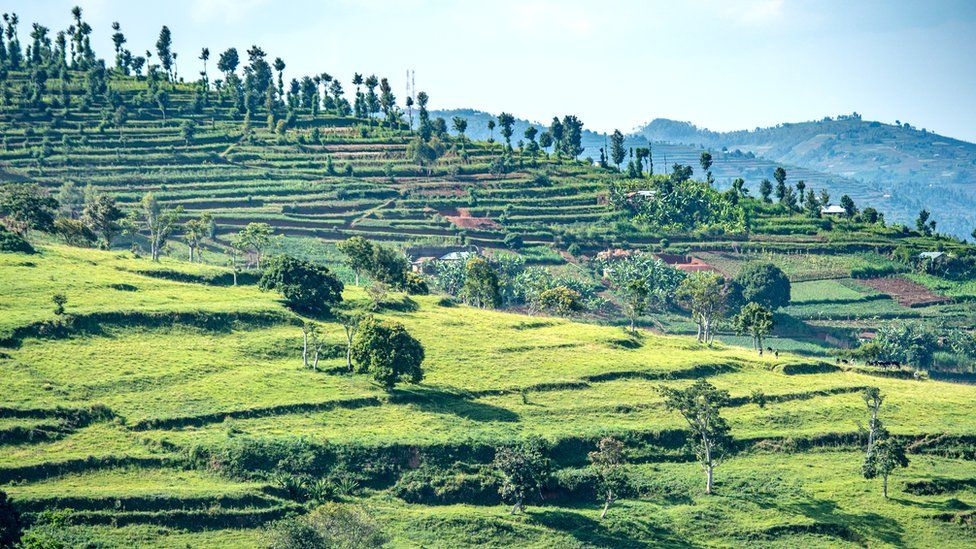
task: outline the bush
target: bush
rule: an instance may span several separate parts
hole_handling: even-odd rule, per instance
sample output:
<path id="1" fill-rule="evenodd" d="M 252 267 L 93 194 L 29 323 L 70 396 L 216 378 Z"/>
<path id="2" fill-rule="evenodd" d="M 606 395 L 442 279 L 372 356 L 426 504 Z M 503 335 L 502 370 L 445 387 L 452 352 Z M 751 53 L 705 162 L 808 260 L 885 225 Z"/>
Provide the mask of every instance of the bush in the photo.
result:
<path id="1" fill-rule="evenodd" d="M 429 505 L 438 504 L 461 504 L 494 505 L 501 501 L 498 492 L 499 482 L 495 476 L 482 472 L 466 472 L 456 467 L 452 467 L 446 470 L 441 470 L 428 467 L 424 467 L 406 472 L 397 482 L 392 489 L 393 494 L 406 502 Z"/>
<path id="2" fill-rule="evenodd" d="M 5 492 L 0 491 L 0 547 L 13 547 L 20 541 L 21 535 L 21 524 L 19 515 Z"/>
<path id="3" fill-rule="evenodd" d="M 429 286 L 425 278 L 415 273 L 409 272 L 406 275 L 406 280 L 404 286 L 404 290 L 411 295 L 428 295 L 430 292 Z"/>
<path id="4" fill-rule="evenodd" d="M 376 381 L 389 389 L 399 381 L 406 380 L 416 384 L 423 379 L 422 363 L 424 359 L 424 350 L 419 341 L 409 334 L 403 325 L 395 322 L 379 322 L 370 316 L 362 321 L 353 341 L 351 352 L 353 361 L 360 373 L 370 373 Z"/>
<path id="5" fill-rule="evenodd" d="M 0 252 L 7 252 L 33 254 L 37 251 L 23 238 L 15 233 L 0 225 Z"/>
<path id="6" fill-rule="evenodd" d="M 303 260 L 284 255 L 275 257 L 268 261 L 259 281 L 259 289 L 264 290 L 275 290 L 281 293 L 290 307 L 298 311 L 316 314 L 328 314 L 334 306 L 342 301 L 343 284 L 328 268 Z"/>

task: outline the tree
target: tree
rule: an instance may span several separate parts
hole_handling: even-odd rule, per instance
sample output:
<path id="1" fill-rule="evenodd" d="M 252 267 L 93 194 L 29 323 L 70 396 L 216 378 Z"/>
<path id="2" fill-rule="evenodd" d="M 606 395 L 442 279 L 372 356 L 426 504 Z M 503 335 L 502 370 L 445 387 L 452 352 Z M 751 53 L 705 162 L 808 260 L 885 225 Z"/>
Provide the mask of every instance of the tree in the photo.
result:
<path id="1" fill-rule="evenodd" d="M 68 300 L 64 293 L 56 293 L 52 295 L 52 301 L 55 305 L 54 312 L 55 315 L 60 316 L 65 313 L 65 306 Z"/>
<path id="2" fill-rule="evenodd" d="M 370 316 L 363 319 L 360 323 L 353 340 L 351 358 L 359 373 L 370 373 L 377 382 L 389 390 L 397 383 L 404 380 L 418 384 L 423 378 L 422 364 L 425 358 L 424 347 L 406 329 L 402 324 L 395 322 L 381 322 Z"/>
<path id="3" fill-rule="evenodd" d="M 787 178 L 787 174 L 785 170 L 781 167 L 777 167 L 774 171 L 773 176 L 777 184 L 777 197 L 781 200 L 785 192 L 785 183 Z"/>
<path id="4" fill-rule="evenodd" d="M 142 229 L 147 233 L 150 246 L 151 257 L 153 261 L 159 261 L 161 250 L 176 227 L 177 223 L 183 212 L 182 206 L 170 209 L 164 209 L 151 192 L 145 195 L 137 208 L 131 212 L 126 223 L 130 232 L 137 232 Z"/>
<path id="5" fill-rule="evenodd" d="M 906 468 L 909 464 L 909 460 L 906 455 L 904 445 L 892 438 L 888 437 L 876 442 L 866 455 L 862 468 L 863 475 L 867 479 L 882 477 L 883 498 L 888 499 L 888 479 L 892 472 L 899 467 Z"/>
<path id="6" fill-rule="evenodd" d="M 610 156 L 619 171 L 620 165 L 626 156 L 626 150 L 624 147 L 624 135 L 616 128 L 610 138 Z"/>
<path id="7" fill-rule="evenodd" d="M 126 217 L 117 205 L 114 198 L 106 194 L 96 193 L 88 196 L 82 215 L 82 219 L 89 229 L 101 238 L 101 247 L 106 250 L 111 249 L 112 240 L 122 229 L 121 221 Z"/>
<path id="8" fill-rule="evenodd" d="M 229 48 L 219 55 L 217 67 L 225 76 L 225 82 L 231 82 L 231 74 L 235 73 L 240 61 L 238 52 L 236 48 Z"/>
<path id="9" fill-rule="evenodd" d="M 548 130 L 541 133 L 539 137 L 539 145 L 543 150 L 547 151 L 553 144 L 553 136 Z"/>
<path id="10" fill-rule="evenodd" d="M 213 234 L 215 227 L 213 216 L 209 212 L 201 215 L 200 218 L 190 220 L 183 224 L 183 238 L 189 249 L 189 262 L 194 262 L 196 256 L 196 252 L 203 240 L 209 237 Z"/>
<path id="11" fill-rule="evenodd" d="M 360 286 L 360 277 L 364 274 L 368 273 L 371 269 L 373 258 L 373 246 L 371 242 L 362 237 L 355 236 L 336 244 L 339 251 L 345 255 L 348 266 L 355 272 L 355 284 Z"/>
<path id="12" fill-rule="evenodd" d="M 581 312 L 585 310 L 580 293 L 578 291 L 562 286 L 556 286 L 540 293 L 537 300 L 539 308 L 553 314 L 563 316 L 568 316 Z"/>
<path id="13" fill-rule="evenodd" d="M 158 58 L 162 67 L 166 72 L 168 77 L 172 79 L 173 75 L 172 71 L 174 58 L 173 54 L 171 50 L 172 44 L 172 39 L 170 30 L 165 25 L 161 28 L 156 45 L 156 50 Z"/>
<path id="14" fill-rule="evenodd" d="M 302 325 L 303 343 L 302 352 L 303 368 L 309 368 L 309 357 L 312 357 L 311 369 L 317 371 L 320 354 L 324 342 L 320 337 L 320 328 L 317 323 L 309 321 L 305 321 Z"/>
<path id="15" fill-rule="evenodd" d="M 604 507 L 599 518 L 604 519 L 609 508 L 618 497 L 624 483 L 622 467 L 624 460 L 623 454 L 624 444 L 620 441 L 612 437 L 603 437 L 597 445 L 597 451 L 588 452 L 589 460 L 597 472 L 599 479 L 597 488 L 600 496 L 604 501 Z"/>
<path id="16" fill-rule="evenodd" d="M 688 442 L 706 473 L 706 494 L 711 494 L 713 486 L 713 471 L 731 442 L 730 429 L 726 421 L 720 416 L 720 408 L 729 402 L 729 392 L 718 389 L 704 380 L 699 380 L 686 389 L 678 389 L 667 387 L 661 387 L 660 391 L 664 397 L 666 410 L 679 412 L 687 423 L 691 430 L 691 437 Z"/>
<path id="17" fill-rule="evenodd" d="M 456 116 L 452 118 L 452 126 L 454 130 L 458 135 L 463 144 L 465 140 L 465 134 L 468 123 L 466 119 L 460 116 Z"/>
<path id="18" fill-rule="evenodd" d="M 479 257 L 472 257 L 465 265 L 465 280 L 462 293 L 466 301 L 480 308 L 495 308 L 500 304 L 499 283 L 498 276 L 487 261 Z"/>
<path id="19" fill-rule="evenodd" d="M 347 368 L 351 373 L 353 370 L 352 353 L 352 349 L 354 338 L 358 330 L 359 326 L 365 315 L 362 311 L 354 310 L 355 311 L 345 312 L 336 315 L 338 320 L 343 327 L 346 337 L 347 346 L 346 353 L 346 364 Z"/>
<path id="20" fill-rule="evenodd" d="M 771 182 L 767 179 L 763 179 L 760 184 L 760 193 L 762 197 L 762 201 L 766 203 L 770 203 L 771 201 L 770 196 L 772 192 L 772 186 Z"/>
<path id="21" fill-rule="evenodd" d="M 329 314 L 332 308 L 342 301 L 343 284 L 328 268 L 311 262 L 284 255 L 278 255 L 269 260 L 262 273 L 258 286 L 263 291 L 276 291 L 282 294 L 288 306 L 300 312 L 322 315 Z"/>
<path id="22" fill-rule="evenodd" d="M 563 132 L 560 149 L 571 157 L 575 159 L 583 152 L 582 140 L 583 122 L 573 115 L 568 115 L 564 117 L 562 124 Z"/>
<path id="23" fill-rule="evenodd" d="M 758 303 L 751 302 L 746 304 L 736 317 L 734 323 L 736 330 L 739 334 L 747 334 L 752 336 L 756 350 L 761 356 L 763 353 L 763 338 L 770 334 L 774 325 L 774 321 L 772 313 L 769 309 Z"/>
<path id="24" fill-rule="evenodd" d="M 930 368 L 933 363 L 935 354 L 939 346 L 939 335 L 922 323 L 889 322 L 881 325 L 874 340 L 880 348 L 880 359 L 882 360 L 908 364 L 920 369 Z"/>
<path id="25" fill-rule="evenodd" d="M 930 212 L 923 208 L 919 213 L 916 222 L 916 227 L 921 234 L 930 235 L 934 232 L 937 223 L 933 220 L 930 220 Z"/>
<path id="26" fill-rule="evenodd" d="M 509 113 L 503 112 L 498 115 L 497 118 L 501 133 L 505 140 L 508 148 L 511 149 L 511 139 L 513 132 L 514 116 Z"/>
<path id="27" fill-rule="evenodd" d="M 541 441 L 531 439 L 515 446 L 503 447 L 496 450 L 493 466 L 502 477 L 502 481 L 499 492 L 503 499 L 513 504 L 511 514 L 515 514 L 520 510 L 524 512 L 527 501 L 537 496 L 541 497 L 541 489 L 550 475 L 552 467 L 550 462 L 543 453 Z"/>
<path id="28" fill-rule="evenodd" d="M 677 295 L 680 301 L 689 309 L 698 329 L 697 339 L 699 343 L 711 343 L 714 337 L 715 326 L 726 312 L 728 288 L 722 276 L 716 273 L 702 271 L 693 273 L 683 280 L 677 289 Z"/>
<path id="29" fill-rule="evenodd" d="M 735 280 L 742 286 L 742 298 L 748 302 L 755 302 L 773 311 L 789 304 L 791 297 L 791 285 L 788 277 L 779 267 L 768 263 L 757 263 L 749 265 L 739 273 Z"/>
<path id="30" fill-rule="evenodd" d="M 65 181 L 60 188 L 56 199 L 59 205 L 60 211 L 63 216 L 71 218 L 78 218 L 82 213 L 85 203 L 85 193 L 76 185 L 71 181 Z"/>
<path id="31" fill-rule="evenodd" d="M 279 237 L 274 234 L 274 230 L 269 224 L 261 222 L 251 222 L 246 225 L 236 236 L 233 244 L 240 249 L 246 251 L 250 251 L 254 254 L 256 259 L 255 264 L 258 269 L 261 269 L 262 257 L 277 244 Z"/>
<path id="32" fill-rule="evenodd" d="M 490 133 L 490 135 L 488 141 L 490 143 L 494 143 L 493 132 L 496 125 L 495 121 L 493 119 L 489 119 L 487 123 L 487 127 Z"/>
<path id="33" fill-rule="evenodd" d="M 840 205 L 844 208 L 846 217 L 851 218 L 857 214 L 858 210 L 853 200 L 846 194 L 841 197 L 840 201 Z"/>
<path id="34" fill-rule="evenodd" d="M 7 228 L 25 238 L 28 236 L 30 230 L 38 230 L 47 231 L 53 227 L 55 213 L 58 207 L 57 201 L 38 185 L 31 183 L 7 183 L 0 186 L 0 217 Z"/>
<path id="35" fill-rule="evenodd" d="M 706 176 L 706 181 L 710 184 L 714 181 L 710 169 L 713 163 L 713 159 L 711 154 L 707 151 L 703 151 L 700 156 L 699 162 Z"/>
<path id="36" fill-rule="evenodd" d="M 874 447 L 874 442 L 885 435 L 886 431 L 878 417 L 884 400 L 879 388 L 875 387 L 866 387 L 862 395 L 864 401 L 869 412 L 867 435 L 867 450 L 869 454 Z"/>
<path id="37" fill-rule="evenodd" d="M 188 147 L 193 139 L 196 131 L 196 124 L 192 119 L 187 119 L 182 122 L 180 128 L 180 132 L 185 144 Z"/>

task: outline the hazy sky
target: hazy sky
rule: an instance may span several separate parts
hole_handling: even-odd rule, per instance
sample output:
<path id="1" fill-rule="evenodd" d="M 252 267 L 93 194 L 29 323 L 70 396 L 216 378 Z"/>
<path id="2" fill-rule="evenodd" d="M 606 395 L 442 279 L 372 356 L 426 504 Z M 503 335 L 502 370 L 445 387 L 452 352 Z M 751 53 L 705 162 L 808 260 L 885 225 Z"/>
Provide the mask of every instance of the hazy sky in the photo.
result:
<path id="1" fill-rule="evenodd" d="M 742 129 L 858 111 L 867 119 L 905 122 L 976 142 L 976 0 L 899 2 L 887 1 L 688 0 L 662 1 L 486 0 L 469 2 L 438 0 L 276 0 L 0 0 L 0 11 L 17 11 L 21 18 L 21 35 L 24 43 L 34 20 L 56 30 L 68 26 L 71 5 L 80 4 L 94 30 L 96 54 L 111 59 L 110 23 L 119 20 L 134 52 L 152 48 L 162 23 L 172 30 L 181 75 L 194 78 L 200 69 L 199 49 L 206 45 L 215 54 L 232 45 L 242 50 L 255 43 L 287 63 L 286 76 L 326 72 L 348 81 L 355 71 L 388 76 L 402 96 L 405 70 L 415 69 L 417 88 L 429 92 L 432 108 L 471 107 L 494 112 L 506 110 L 520 117 L 547 121 L 553 114 L 577 113 L 591 130 L 630 129 L 654 117 L 668 117 L 719 130 Z"/>

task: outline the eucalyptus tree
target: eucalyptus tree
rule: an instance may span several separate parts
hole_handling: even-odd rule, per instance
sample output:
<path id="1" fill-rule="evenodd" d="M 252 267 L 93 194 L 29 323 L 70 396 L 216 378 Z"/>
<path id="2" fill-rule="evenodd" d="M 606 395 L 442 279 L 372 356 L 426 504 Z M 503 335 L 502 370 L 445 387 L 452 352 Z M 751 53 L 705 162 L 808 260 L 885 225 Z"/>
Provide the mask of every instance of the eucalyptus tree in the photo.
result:
<path id="1" fill-rule="evenodd" d="M 511 139 L 513 132 L 514 116 L 509 113 L 503 112 L 497 116 L 498 125 L 502 135 L 506 141 L 506 145 L 509 150 L 511 149 Z"/>
<path id="2" fill-rule="evenodd" d="M 183 211 L 182 205 L 175 208 L 164 208 L 151 192 L 145 195 L 137 208 L 132 211 L 127 221 L 127 226 L 130 232 L 145 231 L 150 247 L 151 259 L 158 262 L 161 251 L 170 236 L 176 228 Z"/>
<path id="3" fill-rule="evenodd" d="M 619 129 L 615 129 L 610 139 L 610 155 L 611 159 L 618 169 L 619 170 L 620 166 L 626 155 L 626 151 L 624 147 L 624 137 Z"/>
<path id="4" fill-rule="evenodd" d="M 661 387 L 660 392 L 664 397 L 666 410 L 679 412 L 689 426 L 691 433 L 688 443 L 706 474 L 705 494 L 711 494 L 713 489 L 713 469 L 720 461 L 726 451 L 730 449 L 732 440 L 729 434 L 730 428 L 720 413 L 720 409 L 728 403 L 730 397 L 727 391 L 718 389 L 703 379 L 684 389 L 677 389 L 669 387 Z"/>
<path id="5" fill-rule="evenodd" d="M 170 29 L 165 25 L 161 28 L 156 45 L 156 52 L 162 67 L 171 80 L 173 77 L 173 71 L 174 58 L 172 50 L 172 38 Z"/>
<path id="6" fill-rule="evenodd" d="M 379 84 L 378 78 L 374 75 L 369 75 L 364 81 L 367 90 L 365 96 L 366 117 L 372 122 L 374 118 L 374 115 L 380 111 L 380 103 L 379 98 L 376 92 L 376 89 Z"/>
<path id="7" fill-rule="evenodd" d="M 388 79 L 384 77 L 380 81 L 379 85 L 380 91 L 379 104 L 382 111 L 387 122 L 391 128 L 401 115 L 397 112 L 396 99 Z"/>

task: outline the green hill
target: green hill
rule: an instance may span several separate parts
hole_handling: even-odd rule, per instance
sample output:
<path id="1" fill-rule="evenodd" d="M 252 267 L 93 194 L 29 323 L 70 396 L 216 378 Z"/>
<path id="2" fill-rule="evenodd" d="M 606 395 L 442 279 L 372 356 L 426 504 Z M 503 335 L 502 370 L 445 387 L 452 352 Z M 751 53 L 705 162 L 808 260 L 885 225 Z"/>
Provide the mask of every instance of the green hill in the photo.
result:
<path id="1" fill-rule="evenodd" d="M 698 128 L 692 124 L 664 119 L 656 119 L 638 130 L 638 134 L 648 139 L 698 145 L 714 149 L 742 150 L 769 159 L 862 182 L 882 192 L 883 201 L 871 201 L 879 206 L 891 207 L 902 220 L 924 208 L 930 209 L 947 232 L 968 238 L 976 224 L 973 213 L 976 201 L 976 145 L 912 126 L 906 122 L 891 124 L 864 120 L 856 114 L 806 122 L 780 124 L 774 127 L 728 132 L 718 132 Z"/>
<path id="2" fill-rule="evenodd" d="M 874 544 L 922 546 L 973 544 L 972 530 L 956 523 L 976 501 L 971 476 L 972 386 L 888 378 L 870 368 L 842 369 L 789 355 L 761 358 L 739 347 L 703 347 L 686 338 L 642 334 L 635 338 L 616 328 L 445 305 L 438 297 L 413 297 L 415 309 L 379 313 L 404 323 L 426 346 L 425 381 L 386 392 L 359 375 L 344 374 L 341 353 L 329 356 L 317 372 L 301 368 L 299 320 L 271 295 L 251 286 L 231 287 L 167 281 L 160 272 L 206 275 L 216 269 L 167 260 L 159 265 L 124 254 L 45 245 L 37 255 L 0 254 L 7 340 L 2 361 L 0 485 L 39 532 L 57 528 L 63 539 L 97 541 L 112 546 L 138 544 L 231 546 L 260 544 L 262 525 L 311 504 L 289 492 L 281 471 L 310 471 L 320 478 L 345 479 L 339 501 L 370 509 L 396 545 L 726 545 L 758 540 L 772 546 Z M 686 386 L 691 378 L 704 378 L 733 394 L 726 414 L 735 440 L 734 452 L 717 468 L 717 495 L 702 496 L 700 469 L 682 447 L 686 428 L 677 414 L 665 412 L 656 386 Z M 498 502 L 494 476 L 486 467 L 495 448 L 531 435 L 541 436 L 558 471 L 547 486 L 545 503 L 513 518 Z M 890 501 L 881 498 L 879 482 L 861 479 L 857 429 L 867 416 L 860 394 L 864 386 L 879 386 L 885 395 L 884 422 L 894 434 L 910 442 L 912 467 L 895 474 Z M 587 484 L 586 453 L 605 434 L 626 440 L 628 482 L 634 492 L 615 505 L 605 521 Z M 68 295 L 66 317 L 55 318 L 49 299 L 55 291 Z M 324 328 L 329 345 L 342 345 L 341 327 L 327 322 Z M 767 395 L 764 408 L 749 401 L 756 389 Z M 417 481 L 439 487 L 433 492 L 414 490 Z M 347 289 L 347 300 L 363 299 L 358 288 Z"/>

